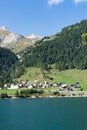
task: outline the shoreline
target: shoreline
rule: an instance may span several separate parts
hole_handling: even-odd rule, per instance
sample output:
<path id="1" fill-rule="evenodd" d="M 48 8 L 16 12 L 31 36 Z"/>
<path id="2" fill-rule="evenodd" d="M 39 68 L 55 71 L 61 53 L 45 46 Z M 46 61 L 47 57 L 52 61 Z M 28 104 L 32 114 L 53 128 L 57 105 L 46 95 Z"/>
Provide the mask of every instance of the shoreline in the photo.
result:
<path id="1" fill-rule="evenodd" d="M 47 98 L 47 99 L 60 98 L 86 98 L 87 96 L 48 96 L 46 97 L 24 97 L 26 98 L 17 97 L 5 98 L 0 98 L 0 100 L 3 99 L 14 99 L 12 100 L 17 99 L 43 99 Z"/>
<path id="2" fill-rule="evenodd" d="M 37 96 L 33 95 L 28 97 L 17 97 L 13 96 L 4 98 L 0 98 L 1 99 L 25 99 L 23 98 L 30 99 L 34 99 L 38 98 L 36 99 L 43 98 L 76 98 L 83 97 L 81 98 L 87 97 L 87 95 L 83 94 L 84 95 L 65 95 L 61 96 L 57 95 L 47 95 L 43 96 L 41 95 Z"/>
<path id="3" fill-rule="evenodd" d="M 53 92 L 46 93 L 48 92 L 44 92 L 44 94 L 39 94 L 37 95 L 33 94 L 27 97 L 28 96 L 24 97 L 22 97 L 18 96 L 20 97 L 12 96 L 12 95 L 7 97 L 1 98 L 0 96 L 0 99 L 21 99 L 19 98 L 23 99 L 26 98 L 30 99 L 41 98 L 69 98 L 78 97 L 76 98 L 80 97 L 84 97 L 82 98 L 87 97 L 87 91 L 59 91 L 59 93 L 55 94 L 51 93 Z"/>

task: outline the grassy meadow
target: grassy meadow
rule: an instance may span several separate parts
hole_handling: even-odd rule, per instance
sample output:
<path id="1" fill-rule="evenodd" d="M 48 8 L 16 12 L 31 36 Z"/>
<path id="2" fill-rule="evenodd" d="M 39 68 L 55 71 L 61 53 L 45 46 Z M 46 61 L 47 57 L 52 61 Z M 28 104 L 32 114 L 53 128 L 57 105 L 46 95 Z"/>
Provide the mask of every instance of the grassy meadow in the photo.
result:
<path id="1" fill-rule="evenodd" d="M 52 66 L 52 70 L 51 68 L 49 72 L 44 70 L 43 72 L 40 68 L 30 67 L 32 68 L 27 68 L 26 73 L 16 80 L 22 80 L 26 81 L 33 82 L 36 80 L 40 81 L 38 82 L 43 82 L 45 80 L 49 82 L 50 83 L 56 83 L 63 82 L 69 85 L 72 84 L 77 83 L 75 82 L 79 82 L 84 91 L 87 91 L 87 70 L 83 70 L 71 69 L 63 71 L 60 71 L 56 70 L 54 66 Z M 6 93 L 10 96 L 15 96 L 15 94 L 17 90 L 18 89 L 15 89 L 11 90 L 0 90 L 0 94 L 2 93 Z M 54 90 L 52 89 L 58 90 L 58 88 L 47 88 L 44 90 Z M 19 88 L 18 91 L 20 91 Z"/>
<path id="2" fill-rule="evenodd" d="M 26 73 L 23 75 L 18 79 L 16 80 L 23 80 L 31 82 L 35 82 L 33 81 L 37 80 L 41 82 L 44 80 L 50 81 L 48 82 L 50 83 L 54 83 L 63 82 L 70 85 L 71 84 L 75 84 L 73 83 L 79 82 L 83 89 L 86 90 L 87 90 L 87 70 L 82 70 L 72 69 L 61 71 L 56 70 L 54 66 L 52 66 L 52 70 L 51 68 L 49 72 L 45 71 L 43 71 L 39 68 L 31 67 L 32 68 L 27 68 Z"/>

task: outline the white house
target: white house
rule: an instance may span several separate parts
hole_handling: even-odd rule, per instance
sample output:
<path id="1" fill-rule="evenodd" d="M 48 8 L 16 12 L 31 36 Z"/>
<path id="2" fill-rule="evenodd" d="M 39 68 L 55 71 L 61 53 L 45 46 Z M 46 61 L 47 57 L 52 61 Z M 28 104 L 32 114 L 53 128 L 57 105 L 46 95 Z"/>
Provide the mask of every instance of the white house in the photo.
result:
<path id="1" fill-rule="evenodd" d="M 18 89 L 20 87 L 16 84 L 11 84 L 10 88 L 7 89 Z"/>
<path id="2" fill-rule="evenodd" d="M 30 83 L 28 86 L 29 89 L 32 89 L 33 87 L 32 83 L 31 85 Z"/>

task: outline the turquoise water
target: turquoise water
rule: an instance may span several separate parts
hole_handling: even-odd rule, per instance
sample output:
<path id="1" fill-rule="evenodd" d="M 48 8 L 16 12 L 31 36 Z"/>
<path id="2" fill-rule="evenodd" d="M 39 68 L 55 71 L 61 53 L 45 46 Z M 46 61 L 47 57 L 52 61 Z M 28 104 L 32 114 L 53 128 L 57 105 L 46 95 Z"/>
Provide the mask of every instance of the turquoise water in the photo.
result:
<path id="1" fill-rule="evenodd" d="M 87 98 L 83 97 L 85 98 L 54 98 L 50 99 L 46 98 L 38 99 L 10 99 L 0 100 L 0 130 L 87 130 Z"/>

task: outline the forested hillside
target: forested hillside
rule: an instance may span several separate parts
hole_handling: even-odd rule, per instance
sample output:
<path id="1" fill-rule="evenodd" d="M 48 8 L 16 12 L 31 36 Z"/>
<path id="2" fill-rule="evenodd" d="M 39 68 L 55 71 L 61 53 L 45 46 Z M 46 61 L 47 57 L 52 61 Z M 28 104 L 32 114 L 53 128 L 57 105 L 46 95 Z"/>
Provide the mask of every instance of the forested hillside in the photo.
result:
<path id="1" fill-rule="evenodd" d="M 1 85 L 5 83 L 10 82 L 11 79 L 9 69 L 10 71 L 11 66 L 18 60 L 17 56 L 9 50 L 4 48 L 0 48 L 0 85 Z"/>
<path id="2" fill-rule="evenodd" d="M 61 32 L 56 34 L 56 35 L 49 37 L 45 37 L 41 40 L 37 42 L 36 43 L 34 47 L 30 47 L 26 50 L 24 52 L 21 58 L 17 64 L 16 64 L 15 68 L 19 68 L 18 66 L 22 66 L 22 71 L 23 73 L 25 67 L 32 67 L 30 66 L 40 67 L 44 69 L 49 69 L 51 64 L 55 64 L 56 69 L 61 70 L 71 69 L 75 68 L 80 69 L 87 69 L 87 20 L 84 20 L 79 23 L 63 28 Z M 16 75 L 19 76 L 20 76 L 19 72 L 17 71 Z M 16 69 L 18 70 L 20 69 Z"/>

